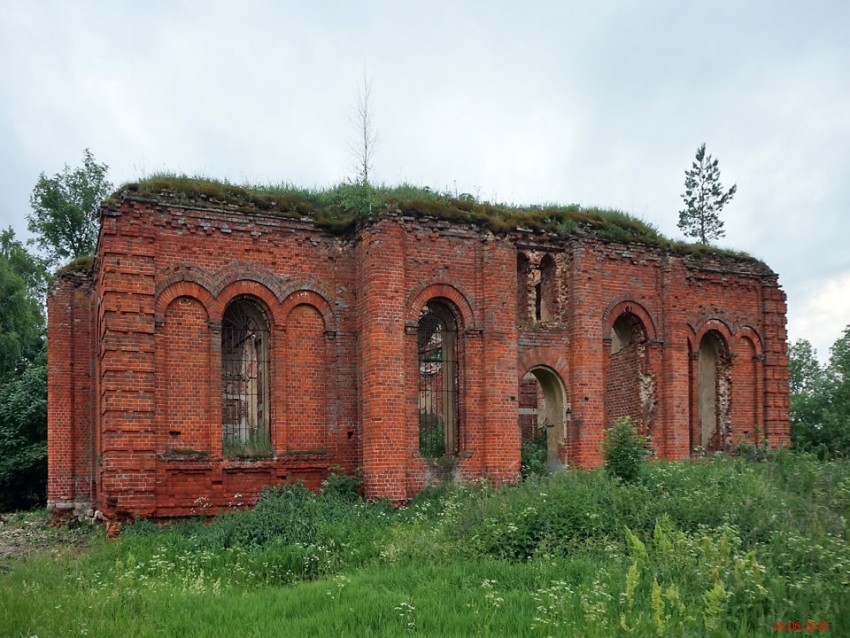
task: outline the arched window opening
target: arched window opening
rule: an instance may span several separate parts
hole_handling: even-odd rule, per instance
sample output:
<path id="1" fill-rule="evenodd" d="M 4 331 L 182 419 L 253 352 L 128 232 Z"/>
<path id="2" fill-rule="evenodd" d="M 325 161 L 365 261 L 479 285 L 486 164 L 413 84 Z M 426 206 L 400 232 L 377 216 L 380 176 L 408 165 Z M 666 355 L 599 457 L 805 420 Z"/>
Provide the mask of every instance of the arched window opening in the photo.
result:
<path id="1" fill-rule="evenodd" d="M 534 318 L 536 322 L 541 322 L 543 314 L 542 291 L 542 277 L 540 269 L 535 269 L 533 273 L 534 297 Z"/>
<path id="2" fill-rule="evenodd" d="M 422 308 L 418 324 L 418 354 L 419 450 L 424 458 L 437 458 L 456 453 L 459 447 L 458 426 L 459 367 L 458 360 L 457 323 L 451 310 L 443 303 L 432 301 Z"/>
<path id="3" fill-rule="evenodd" d="M 615 354 L 627 347 L 642 339 L 644 331 L 640 320 L 634 315 L 630 313 L 624 313 L 617 319 L 613 325 L 611 333 L 611 354 Z"/>
<path id="4" fill-rule="evenodd" d="M 535 291 L 536 299 L 536 317 L 538 321 L 543 322 L 551 321 L 555 319 L 556 313 L 555 262 L 550 255 L 545 255 L 541 261 L 538 271 Z"/>
<path id="5" fill-rule="evenodd" d="M 731 382 L 730 365 L 731 361 L 727 343 L 719 332 L 712 330 L 704 335 L 700 343 L 698 368 L 699 378 L 698 396 L 699 418 L 699 444 L 703 449 L 711 451 L 725 450 L 731 443 L 730 416 Z"/>
<path id="6" fill-rule="evenodd" d="M 230 303 L 223 316 L 221 343 L 222 365 L 222 437 L 224 455 L 234 456 L 267 454 L 271 452 L 269 408 L 269 324 L 264 311 L 258 303 L 247 297 L 239 297 Z"/>
<path id="7" fill-rule="evenodd" d="M 525 323 L 531 320 L 530 304 L 532 300 L 530 289 L 530 277 L 532 270 L 530 262 L 527 256 L 520 251 L 517 255 L 517 321 L 520 323 Z"/>
<path id="8" fill-rule="evenodd" d="M 743 336 L 740 340 L 740 365 L 736 365 L 734 386 L 736 395 L 735 406 L 735 413 L 732 417 L 732 421 L 741 431 L 732 434 L 736 442 L 743 436 L 757 446 L 767 442 L 766 435 L 760 415 L 758 398 L 759 394 L 759 355 L 755 341 L 747 336 Z"/>
<path id="9" fill-rule="evenodd" d="M 629 417 L 642 434 L 652 435 L 657 400 L 656 380 L 650 368 L 648 345 L 648 335 L 644 324 L 638 316 L 627 310 L 618 316 L 611 329 L 610 336 L 610 353 L 608 357 L 606 375 L 606 401 L 607 421 L 609 426 L 621 418 Z"/>

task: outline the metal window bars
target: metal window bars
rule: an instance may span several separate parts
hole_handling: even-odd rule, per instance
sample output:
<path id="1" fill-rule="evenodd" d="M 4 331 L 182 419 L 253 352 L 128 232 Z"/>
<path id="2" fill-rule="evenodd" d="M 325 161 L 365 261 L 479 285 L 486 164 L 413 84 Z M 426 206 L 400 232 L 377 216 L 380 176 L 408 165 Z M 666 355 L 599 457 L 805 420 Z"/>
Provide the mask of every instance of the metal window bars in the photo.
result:
<path id="1" fill-rule="evenodd" d="M 419 443 L 420 453 L 427 458 L 437 458 L 458 452 L 458 401 L 459 375 L 457 337 L 457 326 L 451 311 L 441 304 L 432 302 L 423 307 L 418 324 L 418 363 Z"/>
<path id="2" fill-rule="evenodd" d="M 227 308 L 223 317 L 221 339 L 222 373 L 222 440 L 225 449 L 253 446 L 266 447 L 270 444 L 269 427 L 269 325 L 264 312 L 258 303 L 243 297 L 235 299 Z"/>

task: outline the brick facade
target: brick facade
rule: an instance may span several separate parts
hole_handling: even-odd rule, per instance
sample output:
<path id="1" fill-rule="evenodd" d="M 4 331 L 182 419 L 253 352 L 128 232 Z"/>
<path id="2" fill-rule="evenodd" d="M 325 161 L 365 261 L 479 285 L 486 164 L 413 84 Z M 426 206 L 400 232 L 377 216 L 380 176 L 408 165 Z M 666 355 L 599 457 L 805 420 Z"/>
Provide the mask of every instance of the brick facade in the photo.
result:
<path id="1" fill-rule="evenodd" d="M 601 241 L 590 234 L 565 238 L 519 230 L 501 236 L 468 223 L 386 213 L 338 236 L 305 219 L 288 219 L 257 211 L 249 214 L 203 203 L 182 204 L 167 196 L 147 198 L 127 192 L 104 208 L 94 271 L 60 274 L 49 291 L 49 504 L 58 514 L 95 508 L 109 518 L 187 515 L 254 501 L 264 486 L 300 480 L 317 489 L 332 467 L 362 468 L 366 495 L 404 502 L 432 480 L 485 478 L 499 484 L 518 478 L 521 440 L 537 427 L 547 431 L 551 465 L 597 466 L 603 429 L 617 417 L 629 416 L 649 435 L 659 458 L 687 458 L 704 440 L 717 449 L 765 435 L 773 447 L 789 442 L 785 298 L 774 273 L 758 262 L 715 255 L 690 255 L 650 246 Z M 452 320 L 452 364 L 431 363 L 423 349 L 423 309 L 430 304 Z M 420 451 L 420 426 L 427 422 L 452 422 L 445 455 L 430 459 Z M 426 415 L 420 382 L 422 374 L 451 391 Z M 240 303 L 263 329 L 232 328 L 232 314 Z"/>

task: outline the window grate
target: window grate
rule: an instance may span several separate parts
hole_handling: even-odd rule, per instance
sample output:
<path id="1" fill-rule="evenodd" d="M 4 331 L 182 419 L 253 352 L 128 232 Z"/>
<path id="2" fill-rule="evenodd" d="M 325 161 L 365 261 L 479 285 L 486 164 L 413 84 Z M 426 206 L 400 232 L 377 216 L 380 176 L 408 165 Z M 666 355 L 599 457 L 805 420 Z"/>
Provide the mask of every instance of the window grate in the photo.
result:
<path id="1" fill-rule="evenodd" d="M 226 309 L 222 323 L 222 439 L 225 450 L 248 447 L 268 447 L 270 443 L 269 428 L 269 344 L 270 332 L 265 314 L 258 304 L 247 298 L 237 298 Z"/>
<path id="2" fill-rule="evenodd" d="M 419 432 L 419 445 L 421 454 L 428 458 L 437 458 L 458 452 L 458 403 L 459 371 L 457 351 L 457 326 L 452 314 L 443 304 L 431 303 L 423 307 L 418 324 Z"/>

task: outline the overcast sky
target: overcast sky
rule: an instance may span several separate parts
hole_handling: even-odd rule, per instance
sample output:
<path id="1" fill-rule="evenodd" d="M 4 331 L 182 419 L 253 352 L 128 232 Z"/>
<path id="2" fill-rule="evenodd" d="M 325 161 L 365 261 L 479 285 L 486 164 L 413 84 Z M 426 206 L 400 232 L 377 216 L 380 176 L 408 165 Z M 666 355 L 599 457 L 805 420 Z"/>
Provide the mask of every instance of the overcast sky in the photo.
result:
<path id="1" fill-rule="evenodd" d="M 329 186 L 354 174 L 349 145 L 356 133 L 351 118 L 364 68 L 372 81 L 372 111 L 380 137 L 372 172 L 379 183 L 409 182 L 510 203 L 570 203 L 623 209 L 656 226 L 669 237 L 682 238 L 676 226 L 685 171 L 702 141 L 720 162 L 722 182 L 739 186 L 735 199 L 723 212 L 727 234 L 719 245 L 750 252 L 777 270 L 789 301 L 789 337 L 810 339 L 823 360 L 850 317 L 850 2 L 788 0 L 691 2 L 655 0 L 572 2 L 283 2 L 240 1 L 154 2 L 0 0 L 0 222 L 25 238 L 29 196 L 38 177 L 80 164 L 85 147 L 106 164 L 116 185 L 164 170 L 245 182 Z"/>

